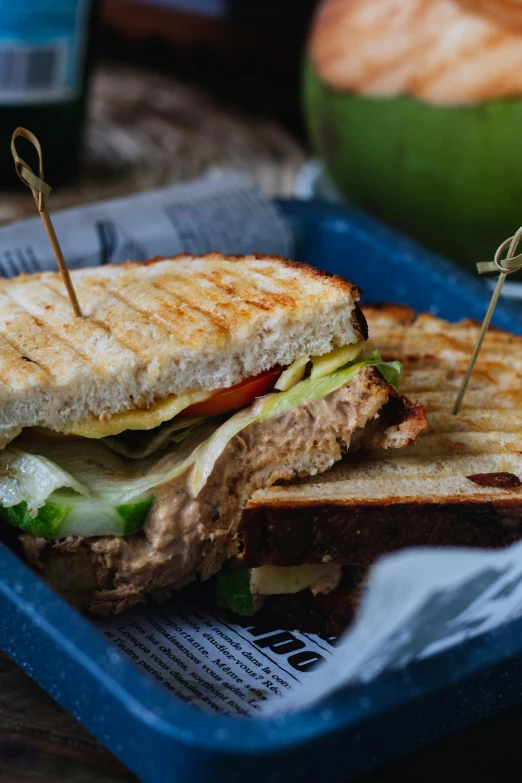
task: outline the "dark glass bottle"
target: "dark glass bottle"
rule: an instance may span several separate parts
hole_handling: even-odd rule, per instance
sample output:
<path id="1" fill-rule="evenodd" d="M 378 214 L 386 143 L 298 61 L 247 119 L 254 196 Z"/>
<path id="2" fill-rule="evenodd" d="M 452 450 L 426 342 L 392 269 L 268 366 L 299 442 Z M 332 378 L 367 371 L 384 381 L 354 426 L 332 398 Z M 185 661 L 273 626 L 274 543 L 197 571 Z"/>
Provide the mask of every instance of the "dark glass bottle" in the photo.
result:
<path id="1" fill-rule="evenodd" d="M 43 148 L 45 177 L 51 186 L 73 177 L 77 171 L 87 103 L 90 57 L 95 4 L 92 0 L 0 0 L 0 189 L 17 188 L 18 183 L 10 150 L 11 134 L 17 126 L 24 126 L 37 135 Z M 25 139 L 17 139 L 18 152 L 31 165 L 36 166 L 34 151 Z"/>

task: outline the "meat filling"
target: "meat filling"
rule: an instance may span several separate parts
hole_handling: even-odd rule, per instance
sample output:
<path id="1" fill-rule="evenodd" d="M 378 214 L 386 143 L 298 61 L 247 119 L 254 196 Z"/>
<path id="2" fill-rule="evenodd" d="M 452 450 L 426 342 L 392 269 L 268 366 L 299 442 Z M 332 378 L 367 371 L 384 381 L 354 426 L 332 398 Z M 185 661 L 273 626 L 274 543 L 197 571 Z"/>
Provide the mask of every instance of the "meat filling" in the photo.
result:
<path id="1" fill-rule="evenodd" d="M 316 474 L 329 469 L 346 451 L 364 447 L 392 447 L 408 445 L 426 425 L 423 407 L 399 396 L 374 367 L 367 367 L 346 386 L 321 399 L 303 404 L 279 416 L 249 425 L 230 441 L 217 461 L 206 484 L 195 499 L 189 489 L 190 472 L 155 488 L 156 502 L 142 531 L 130 537 L 70 537 L 54 541 L 23 535 L 21 540 L 29 561 L 42 572 L 51 585 L 75 602 L 99 614 L 115 613 L 140 601 L 149 593 L 162 598 L 197 577 L 205 579 L 217 572 L 226 558 L 238 552 L 237 528 L 244 507 L 254 491 L 280 480 Z"/>

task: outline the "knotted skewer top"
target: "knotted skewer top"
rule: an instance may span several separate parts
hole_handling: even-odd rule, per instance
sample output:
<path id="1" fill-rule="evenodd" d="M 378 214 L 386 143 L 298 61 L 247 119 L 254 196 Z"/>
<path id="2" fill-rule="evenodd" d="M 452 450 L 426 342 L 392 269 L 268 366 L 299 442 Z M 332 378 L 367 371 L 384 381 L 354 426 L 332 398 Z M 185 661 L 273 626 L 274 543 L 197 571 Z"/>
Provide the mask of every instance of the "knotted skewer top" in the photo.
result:
<path id="1" fill-rule="evenodd" d="M 477 271 L 481 274 L 498 271 L 500 274 L 481 328 L 467 369 L 457 396 L 452 413 L 456 415 L 460 408 L 475 365 L 503 286 L 508 275 L 522 269 L 522 254 L 515 256 L 516 249 L 522 238 L 522 227 L 520 227 L 514 235 L 503 242 L 497 250 L 493 261 L 477 263 Z M 507 251 L 506 257 L 502 260 L 502 256 Z"/>
<path id="2" fill-rule="evenodd" d="M 38 139 L 31 131 L 19 126 L 13 133 L 11 143 L 11 149 L 17 174 L 23 183 L 30 188 L 48 236 L 65 286 L 74 312 L 77 317 L 83 317 L 79 302 L 52 223 L 45 204 L 45 198 L 51 193 L 51 188 L 44 180 L 42 148 Z M 23 137 L 33 144 L 37 151 L 39 162 L 39 173 L 37 177 L 29 165 L 18 154 L 15 142 L 18 137 Z"/>

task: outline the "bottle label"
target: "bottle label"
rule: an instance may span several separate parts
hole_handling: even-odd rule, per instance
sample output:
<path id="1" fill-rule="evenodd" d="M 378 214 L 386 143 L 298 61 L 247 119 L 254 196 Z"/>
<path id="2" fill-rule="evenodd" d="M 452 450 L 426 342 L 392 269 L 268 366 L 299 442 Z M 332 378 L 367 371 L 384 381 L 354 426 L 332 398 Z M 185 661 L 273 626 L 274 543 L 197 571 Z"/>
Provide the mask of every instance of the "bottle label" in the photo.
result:
<path id="1" fill-rule="evenodd" d="M 90 0 L 0 0 L 0 105 L 61 102 L 74 98 L 81 90 L 87 34 L 88 14 Z"/>

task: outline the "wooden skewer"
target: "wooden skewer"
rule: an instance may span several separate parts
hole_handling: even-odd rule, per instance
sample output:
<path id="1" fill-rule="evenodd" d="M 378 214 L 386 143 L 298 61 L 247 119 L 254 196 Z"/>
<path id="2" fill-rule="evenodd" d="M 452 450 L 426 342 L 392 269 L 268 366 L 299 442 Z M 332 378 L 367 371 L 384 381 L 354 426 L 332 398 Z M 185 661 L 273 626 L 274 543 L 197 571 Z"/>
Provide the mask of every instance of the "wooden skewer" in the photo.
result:
<path id="1" fill-rule="evenodd" d="M 505 281 L 508 275 L 522 268 L 522 255 L 515 256 L 515 252 L 522 237 L 522 227 L 517 230 L 514 236 L 504 241 L 496 251 L 494 261 L 476 263 L 479 274 L 498 271 L 500 274 L 481 328 L 468 366 L 457 396 L 452 412 L 455 416 L 459 411 L 475 365 Z M 509 248 L 505 259 L 501 260 L 502 254 Z"/>
<path id="2" fill-rule="evenodd" d="M 45 205 L 45 198 L 51 191 L 50 185 L 44 182 L 42 149 L 38 139 L 33 133 L 22 127 L 18 127 L 13 133 L 11 143 L 11 149 L 17 174 L 23 183 L 30 188 L 50 242 L 65 286 L 74 312 L 77 317 L 83 317 L 76 293 L 51 220 Z M 20 136 L 25 138 L 34 145 L 37 151 L 39 160 L 39 176 L 36 176 L 31 168 L 17 153 L 15 141 Z"/>

